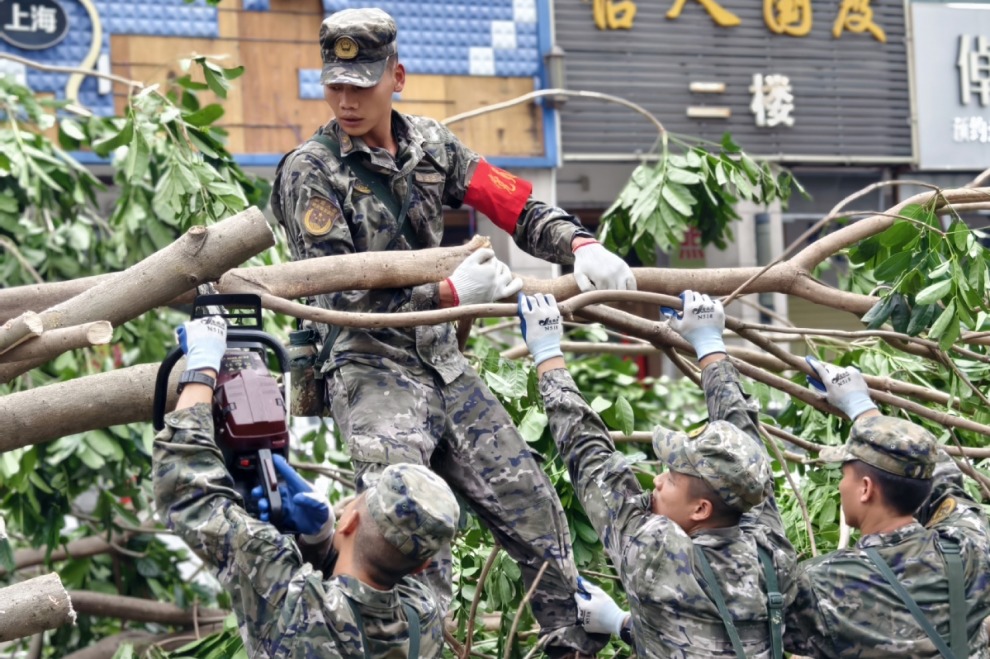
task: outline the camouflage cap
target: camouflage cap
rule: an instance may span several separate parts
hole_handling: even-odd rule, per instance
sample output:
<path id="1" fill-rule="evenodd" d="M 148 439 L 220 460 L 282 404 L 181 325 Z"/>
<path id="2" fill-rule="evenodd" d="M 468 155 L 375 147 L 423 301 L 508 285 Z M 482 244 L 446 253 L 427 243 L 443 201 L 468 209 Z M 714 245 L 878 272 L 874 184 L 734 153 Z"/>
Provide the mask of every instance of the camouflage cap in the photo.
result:
<path id="1" fill-rule="evenodd" d="M 442 479 L 424 466 L 411 464 L 400 464 L 387 467 L 367 492 L 367 507 L 376 525 L 386 540 L 405 555 L 416 560 L 425 560 L 431 557 L 454 536 L 460 516 L 460 509 L 452 490 Z"/>
<path id="2" fill-rule="evenodd" d="M 694 438 L 682 432 L 669 430 L 659 426 L 654 429 L 653 446 L 656 456 L 673 471 L 700 478 L 708 484 L 730 508 L 744 512 L 765 500 L 772 473 L 770 463 L 764 452 L 754 439 L 729 422 L 720 420 L 711 423 Z"/>
<path id="3" fill-rule="evenodd" d="M 395 41 L 398 27 L 390 15 L 377 8 L 347 9 L 334 13 L 323 21 L 320 31 L 320 41 L 323 65 L 321 80 L 322 85 L 343 84 L 367 88 L 375 86 L 383 76 L 387 58 L 397 52 Z"/>
<path id="4" fill-rule="evenodd" d="M 896 475 L 917 479 L 930 479 L 933 475 L 937 459 L 938 445 L 933 435 L 920 426 L 904 419 L 879 415 L 860 419 L 853 424 L 848 441 L 845 445 L 823 449 L 819 455 L 819 459 L 826 462 L 844 462 L 859 460 L 876 468 Z"/>

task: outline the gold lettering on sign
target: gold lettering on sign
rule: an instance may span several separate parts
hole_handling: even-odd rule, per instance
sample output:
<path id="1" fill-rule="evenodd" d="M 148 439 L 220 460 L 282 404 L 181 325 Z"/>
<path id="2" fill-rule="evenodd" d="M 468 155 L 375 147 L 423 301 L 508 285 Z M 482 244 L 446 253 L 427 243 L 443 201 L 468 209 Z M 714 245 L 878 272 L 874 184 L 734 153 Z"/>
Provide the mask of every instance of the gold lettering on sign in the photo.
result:
<path id="1" fill-rule="evenodd" d="M 722 27 L 731 27 L 738 26 L 741 22 L 739 17 L 725 9 L 713 0 L 698 0 L 698 1 L 716 24 Z M 685 5 L 687 0 L 676 0 L 674 4 L 666 15 L 667 19 L 672 20 L 677 19 L 680 15 Z"/>
<path id="2" fill-rule="evenodd" d="M 601 30 L 631 29 L 637 10 L 636 4 L 631 0 L 593 0 L 594 21 L 597 28 Z"/>
<path id="3" fill-rule="evenodd" d="M 812 26 L 812 13 L 811 0 L 764 0 L 763 7 L 765 23 L 772 32 L 797 37 L 802 37 L 809 34 Z"/>
<path id="4" fill-rule="evenodd" d="M 839 13 L 833 25 L 832 31 L 834 38 L 839 38 L 844 29 L 852 32 L 861 33 L 868 31 L 877 40 L 885 44 L 886 36 L 884 30 L 873 21 L 873 11 L 870 5 L 870 0 L 842 0 Z"/>

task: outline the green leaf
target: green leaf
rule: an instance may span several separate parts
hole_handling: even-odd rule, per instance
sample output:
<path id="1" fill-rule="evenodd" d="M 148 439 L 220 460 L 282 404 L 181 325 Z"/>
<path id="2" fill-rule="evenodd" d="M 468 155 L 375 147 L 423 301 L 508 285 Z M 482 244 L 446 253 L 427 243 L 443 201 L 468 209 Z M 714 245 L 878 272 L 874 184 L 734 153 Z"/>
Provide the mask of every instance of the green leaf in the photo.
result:
<path id="1" fill-rule="evenodd" d="M 877 329 L 888 319 L 893 309 L 893 305 L 892 296 L 882 299 L 878 302 L 863 316 L 861 320 L 870 329 Z"/>
<path id="2" fill-rule="evenodd" d="M 130 118 L 126 121 L 124 128 L 117 134 L 93 143 L 92 146 L 94 152 L 103 157 L 107 157 L 113 150 L 121 146 L 128 144 L 132 141 L 134 129 L 133 122 Z"/>
<path id="3" fill-rule="evenodd" d="M 662 187 L 662 193 L 663 199 L 669 203 L 671 207 L 683 216 L 691 216 L 692 212 L 692 206 L 697 202 L 688 189 L 677 183 L 668 183 Z"/>
<path id="4" fill-rule="evenodd" d="M 703 177 L 696 173 L 685 169 L 675 168 L 668 168 L 666 174 L 668 181 L 686 185 L 693 185 L 702 182 Z"/>
<path id="5" fill-rule="evenodd" d="M 928 305 L 932 304 L 940 300 L 952 290 L 953 281 L 950 279 L 939 281 L 932 284 L 921 290 L 915 297 L 916 304 Z"/>
<path id="6" fill-rule="evenodd" d="M 227 99 L 227 94 L 228 84 L 221 74 L 214 73 L 209 67 L 210 62 L 204 62 L 205 65 L 203 69 L 204 77 L 207 85 L 214 94 L 223 99 Z"/>
<path id="7" fill-rule="evenodd" d="M 81 142 L 87 140 L 86 136 L 81 127 L 76 121 L 67 118 L 62 120 L 59 125 L 63 133 L 75 140 Z"/>
<path id="8" fill-rule="evenodd" d="M 598 542 L 599 538 L 595 529 L 585 522 L 576 519 L 573 523 L 576 527 L 577 535 L 584 541 L 590 544 L 594 544 Z"/>
<path id="9" fill-rule="evenodd" d="M 893 225 L 878 236 L 880 243 L 892 251 L 895 251 L 905 245 L 912 239 L 918 236 L 920 232 L 919 228 L 911 222 L 901 221 L 895 221 Z"/>
<path id="10" fill-rule="evenodd" d="M 547 415 L 541 412 L 537 407 L 533 406 L 528 409 L 525 415 L 518 425 L 518 429 L 524 440 L 528 443 L 533 443 L 539 440 L 547 426 L 548 420 Z"/>
<path id="11" fill-rule="evenodd" d="M 626 434 L 631 434 L 634 429 L 634 413 L 632 407 L 629 402 L 625 397 L 620 395 L 616 401 L 616 422 L 622 432 Z"/>
<path id="12" fill-rule="evenodd" d="M 730 133 L 727 132 L 723 134 L 721 142 L 721 146 L 723 150 L 729 153 L 737 153 L 741 151 L 741 149 L 733 140 Z"/>
<path id="13" fill-rule="evenodd" d="M 880 264 L 874 272 L 875 279 L 880 282 L 886 282 L 893 281 L 906 271 L 914 255 L 911 251 L 903 251 L 895 253 Z"/>
<path id="14" fill-rule="evenodd" d="M 195 112 L 183 115 L 183 118 L 188 124 L 199 127 L 210 125 L 224 115 L 224 108 L 218 104 L 210 104 Z"/>
<path id="15" fill-rule="evenodd" d="M 932 326 L 928 334 L 930 338 L 935 339 L 941 337 L 949 326 L 955 319 L 956 312 L 955 309 L 955 300 L 952 299 Z"/>
<path id="16" fill-rule="evenodd" d="M 223 76 L 228 80 L 232 80 L 238 78 L 243 74 L 245 70 L 245 66 L 236 66 L 238 67 L 226 68 L 222 69 Z"/>
<path id="17" fill-rule="evenodd" d="M 906 333 L 911 336 L 915 336 L 928 327 L 935 314 L 938 309 L 937 305 L 916 305 L 912 311 L 911 318 L 907 328 Z"/>
<path id="18" fill-rule="evenodd" d="M 597 396 L 591 401 L 590 406 L 596 413 L 600 414 L 613 406 L 613 403 L 601 396 Z"/>

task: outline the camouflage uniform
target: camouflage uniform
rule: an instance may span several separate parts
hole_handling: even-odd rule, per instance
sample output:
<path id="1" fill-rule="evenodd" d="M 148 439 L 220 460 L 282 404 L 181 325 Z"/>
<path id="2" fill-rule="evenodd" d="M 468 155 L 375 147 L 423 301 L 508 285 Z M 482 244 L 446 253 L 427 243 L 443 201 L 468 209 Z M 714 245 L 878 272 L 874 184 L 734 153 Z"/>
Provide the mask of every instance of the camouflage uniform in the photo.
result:
<path id="1" fill-rule="evenodd" d="M 757 552 L 758 543 L 772 554 L 782 592 L 788 586 L 795 564 L 794 551 L 786 536 L 773 494 L 772 472 L 755 424 L 756 417 L 738 383 L 738 373 L 726 359 L 705 368 L 702 378 L 712 424 L 696 439 L 659 429 L 653 439 L 658 455 L 676 471 L 702 477 L 733 508 L 745 511 L 738 527 L 700 530 L 689 537 L 675 522 L 651 511 L 651 493 L 645 493 L 623 455 L 617 452 L 599 416 L 585 402 L 566 369 L 549 370 L 541 377 L 540 386 L 554 437 L 580 499 L 619 574 L 630 603 L 635 646 L 639 657 L 711 658 L 735 656 L 717 609 L 701 582 L 695 560 L 695 545 L 700 545 L 718 578 L 730 613 L 738 629 L 747 657 L 770 657 L 766 587 Z"/>
<path id="2" fill-rule="evenodd" d="M 790 651 L 815 657 L 940 657 L 934 645 L 864 552 L 869 547 L 875 548 L 944 640 L 949 638 L 949 596 L 945 564 L 936 542 L 939 537 L 955 540 L 961 549 L 968 612 L 966 622 L 970 658 L 990 659 L 986 629 L 981 623 L 990 613 L 990 532 L 984 511 L 966 494 L 961 473 L 949 456 L 940 452 L 934 438 L 919 426 L 900 419 L 876 416 L 860 419 L 853 426 L 848 443 L 836 457 L 839 461 L 860 460 L 882 470 L 911 478 L 934 478 L 932 494 L 916 515 L 917 522 L 890 532 L 865 535 L 855 546 L 802 562 L 794 586 L 794 604 L 788 613 L 786 644 Z"/>
<path id="3" fill-rule="evenodd" d="M 533 611 L 543 630 L 558 630 L 559 644 L 590 653 L 602 646 L 588 638 L 578 625 L 573 595 L 577 577 L 566 519 L 554 489 L 502 406 L 460 353 L 452 323 L 411 328 L 342 329 L 326 366 L 328 395 L 333 416 L 347 442 L 361 490 L 385 465 L 407 462 L 430 465 L 468 501 L 508 553 L 519 563 L 527 586 L 546 559 L 551 563 L 532 599 Z M 411 249 L 394 217 L 370 190 L 322 144 L 308 141 L 289 154 L 281 164 L 273 188 L 272 210 L 285 229 L 294 260 L 352 253 Z M 399 148 L 395 157 L 384 150 L 370 148 L 359 138 L 350 138 L 333 120 L 318 131 L 338 139 L 343 159 L 360 159 L 368 169 L 384 175 L 397 199 L 403 200 L 412 185 L 407 220 L 422 247 L 439 247 L 443 234 L 443 206 L 460 207 L 480 158 L 436 120 L 392 112 L 392 128 Z M 513 235 L 517 244 L 530 254 L 557 263 L 573 263 L 571 242 L 577 235 L 590 235 L 573 215 L 530 198 L 526 202 Z M 317 297 L 322 308 L 358 312 L 387 313 L 439 309 L 438 283 L 403 289 L 347 291 Z M 378 21 L 352 27 L 346 36 L 361 53 L 394 39 L 395 23 L 383 27 Z M 446 607 L 450 597 L 450 551 L 431 567 L 433 584 Z M 333 63 L 340 37 L 325 25 L 322 34 L 325 82 L 340 74 Z M 374 9 L 373 16 L 388 16 Z"/>
<path id="4" fill-rule="evenodd" d="M 345 574 L 328 578 L 304 561 L 293 537 L 280 534 L 274 526 L 247 515 L 214 441 L 211 406 L 201 404 L 166 415 L 166 427 L 154 442 L 153 469 L 156 506 L 163 519 L 209 567 L 230 596 L 247 652 L 253 659 L 269 657 L 337 657 L 364 659 L 364 642 L 369 644 L 370 657 L 403 657 L 409 654 L 408 622 L 403 604 L 411 606 L 420 619 L 420 657 L 441 657 L 443 645 L 443 618 L 433 593 L 423 584 L 408 578 L 387 592 L 372 588 Z M 426 470 L 408 465 L 390 468 L 368 493 L 367 508 L 384 538 L 409 557 L 426 559 L 453 536 L 459 512 L 452 492 L 436 476 Z M 363 621 L 364 639 L 354 611 L 356 607 Z"/>

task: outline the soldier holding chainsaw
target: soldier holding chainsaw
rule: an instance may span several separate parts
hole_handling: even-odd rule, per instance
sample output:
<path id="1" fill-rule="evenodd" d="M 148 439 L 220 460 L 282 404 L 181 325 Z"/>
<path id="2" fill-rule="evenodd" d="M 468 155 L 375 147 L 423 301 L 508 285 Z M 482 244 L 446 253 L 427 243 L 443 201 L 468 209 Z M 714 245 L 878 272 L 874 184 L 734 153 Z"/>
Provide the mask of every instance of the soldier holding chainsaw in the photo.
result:
<path id="1" fill-rule="evenodd" d="M 338 11 L 324 21 L 320 32 L 325 98 L 336 117 L 280 162 L 273 188 L 272 210 L 285 229 L 295 260 L 360 252 L 416 249 L 440 246 L 444 227 L 442 207 L 468 204 L 485 214 L 529 254 L 557 263 L 572 264 L 582 290 L 635 288 L 635 279 L 626 263 L 600 245 L 572 214 L 533 199 L 531 184 L 487 163 L 436 120 L 393 112 L 391 98 L 405 86 L 405 69 L 398 59 L 395 21 L 377 8 Z M 572 597 L 577 583 L 566 519 L 552 486 L 505 411 L 459 351 L 453 326 L 449 324 L 412 328 L 330 329 L 325 338 L 327 391 L 333 418 L 345 437 L 356 471 L 359 490 L 368 487 L 387 465 L 405 463 L 429 465 L 466 498 L 503 547 L 519 563 L 528 586 L 545 560 L 551 564 L 532 599 L 533 611 L 547 639 L 549 656 L 594 652 L 600 646 L 581 631 Z M 348 291 L 319 296 L 318 304 L 326 309 L 380 313 L 418 311 L 491 302 L 514 294 L 523 286 L 488 248 L 471 254 L 443 281 L 402 289 Z M 431 570 L 430 582 L 447 603 L 450 596 L 450 558 L 448 550 Z"/>
<path id="2" fill-rule="evenodd" d="M 420 465 L 393 465 L 384 470 L 378 480 L 345 508 L 338 523 L 326 498 L 318 495 L 278 454 L 273 458 L 281 481 L 282 502 L 280 530 L 297 535 L 297 539 L 248 514 L 214 438 L 214 384 L 227 346 L 225 322 L 215 316 L 187 322 L 177 331 L 187 361 L 176 410 L 165 416 L 165 427 L 153 443 L 154 494 L 159 515 L 211 569 L 230 596 L 247 652 L 252 658 L 279 657 L 441 657 L 443 645 L 443 615 L 431 590 L 407 576 L 421 568 L 454 536 L 460 509 L 450 488 L 436 475 Z M 314 558 L 312 564 L 305 562 L 301 549 Z"/>

